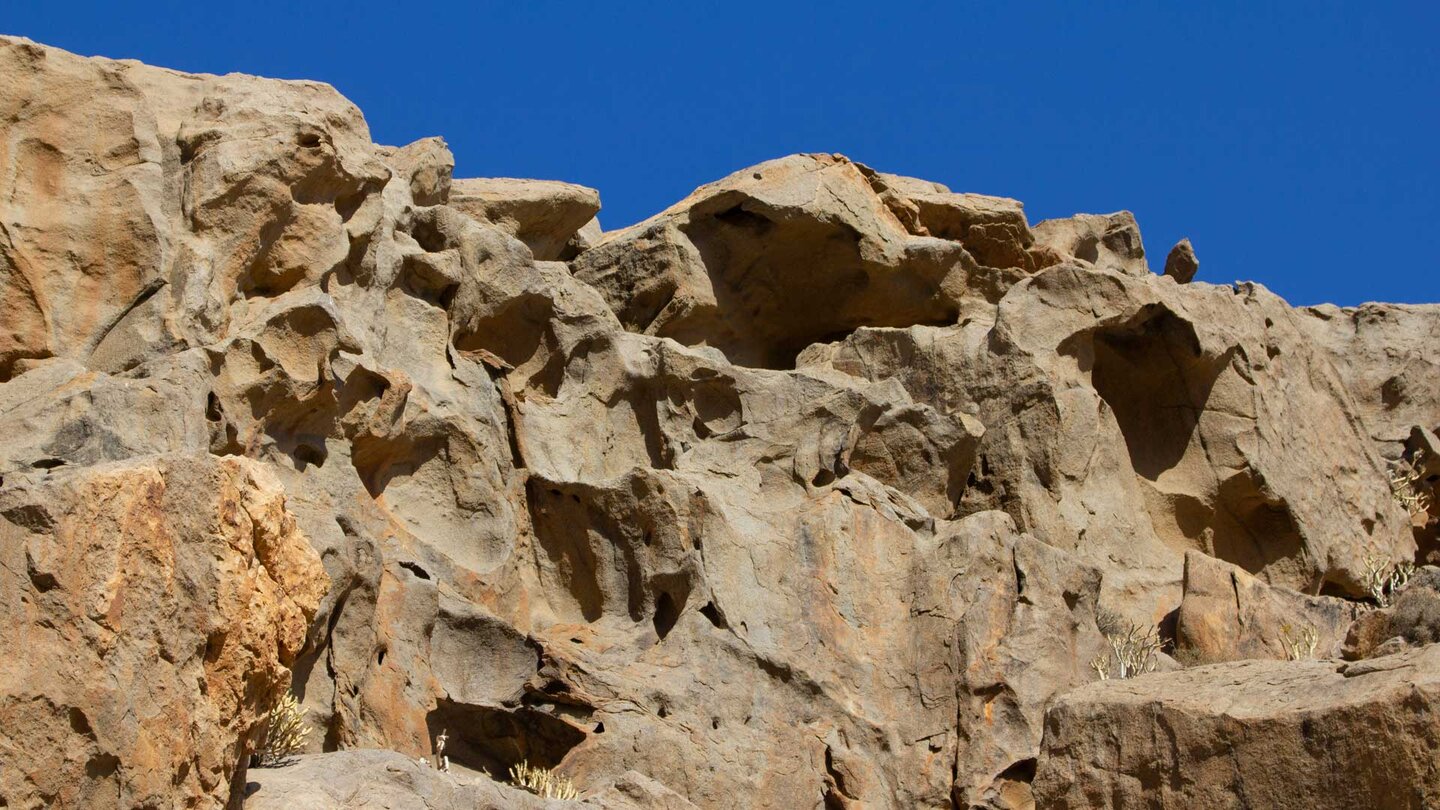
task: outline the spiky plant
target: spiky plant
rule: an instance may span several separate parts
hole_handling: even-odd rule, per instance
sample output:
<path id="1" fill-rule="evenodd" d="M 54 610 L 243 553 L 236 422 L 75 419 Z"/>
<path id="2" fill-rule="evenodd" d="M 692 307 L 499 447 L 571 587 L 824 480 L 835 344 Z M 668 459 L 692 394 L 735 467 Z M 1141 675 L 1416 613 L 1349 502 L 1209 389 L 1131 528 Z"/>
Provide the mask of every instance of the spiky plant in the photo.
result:
<path id="1" fill-rule="evenodd" d="M 1431 490 L 1425 485 L 1423 468 L 1424 450 L 1417 450 L 1411 459 L 1401 459 L 1391 464 L 1390 479 L 1390 489 L 1395 500 L 1407 510 L 1413 518 L 1424 518 L 1429 521 L 1429 511 L 1433 504 Z"/>
<path id="2" fill-rule="evenodd" d="M 304 718 L 306 711 L 300 707 L 295 695 L 287 693 L 272 709 L 269 715 L 264 737 L 258 752 L 259 765 L 266 767 L 272 767 L 283 763 L 302 751 L 310 732 Z"/>
<path id="3" fill-rule="evenodd" d="M 1374 555 L 1367 555 L 1364 560 L 1365 569 L 1363 579 L 1369 593 L 1379 607 L 1389 607 L 1396 593 L 1407 584 L 1410 577 L 1414 572 L 1415 566 L 1411 563 L 1401 561 L 1392 563 Z"/>
<path id="4" fill-rule="evenodd" d="M 1158 663 L 1156 656 L 1164 647 L 1165 642 L 1160 639 L 1156 627 L 1147 628 L 1131 623 L 1122 622 L 1112 614 L 1108 614 L 1102 631 L 1110 646 L 1110 652 L 1091 660 L 1090 666 L 1102 680 L 1132 678 L 1155 670 Z"/>
<path id="5" fill-rule="evenodd" d="M 1318 642 L 1318 630 L 1312 625 L 1306 625 L 1292 636 L 1292 628 L 1288 623 L 1281 627 L 1282 635 L 1282 643 L 1286 650 L 1288 658 L 1293 661 L 1305 660 L 1314 658 Z"/>
<path id="6" fill-rule="evenodd" d="M 531 766 L 527 761 L 523 761 L 509 769 L 509 773 L 512 784 L 546 799 L 573 800 L 579 798 L 579 791 L 568 778 L 555 774 L 552 770 Z"/>

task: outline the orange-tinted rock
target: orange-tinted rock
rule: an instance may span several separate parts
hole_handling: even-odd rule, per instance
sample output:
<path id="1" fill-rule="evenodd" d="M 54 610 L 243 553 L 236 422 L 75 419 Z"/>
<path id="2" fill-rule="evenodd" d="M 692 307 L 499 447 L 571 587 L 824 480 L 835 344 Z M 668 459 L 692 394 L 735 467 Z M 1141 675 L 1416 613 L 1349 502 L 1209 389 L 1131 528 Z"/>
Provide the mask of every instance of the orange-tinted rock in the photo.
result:
<path id="1" fill-rule="evenodd" d="M 260 722 L 291 681 L 288 669 L 304 644 L 309 621 L 328 584 L 317 557 L 286 507 L 284 494 L 270 472 L 248 460 L 162 456 L 79 469 L 8 475 L 0 500 L 0 567 L 7 581 L 0 591 L 0 642 L 11 652 L 0 665 L 0 744 L 6 752 L 0 791 L 9 807 L 223 806 L 243 774 Z"/>

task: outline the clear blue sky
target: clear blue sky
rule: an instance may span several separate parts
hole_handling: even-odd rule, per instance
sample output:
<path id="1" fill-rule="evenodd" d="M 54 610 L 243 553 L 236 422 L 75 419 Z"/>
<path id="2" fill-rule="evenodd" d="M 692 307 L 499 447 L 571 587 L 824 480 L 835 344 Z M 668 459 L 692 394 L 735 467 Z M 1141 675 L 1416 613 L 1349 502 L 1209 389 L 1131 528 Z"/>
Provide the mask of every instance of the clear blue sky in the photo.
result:
<path id="1" fill-rule="evenodd" d="M 798 151 L 840 151 L 880 169 L 938 180 L 956 189 L 1020 198 L 1032 219 L 1129 208 L 1138 216 L 1153 266 L 1182 235 L 1194 240 L 1204 281 L 1257 280 L 1293 302 L 1440 301 L 1440 50 L 1440 2 L 1172 2 L 1096 4 L 1068 2 L 827 3 L 741 2 L 374 2 L 118 3 L 0 0 L 0 29 L 78 52 L 141 60 L 185 70 L 327 80 L 364 109 L 376 140 L 396 144 L 443 134 L 457 157 L 457 175 L 557 178 L 600 188 L 607 229 L 635 222 L 680 198 L 697 185 L 762 160 Z"/>

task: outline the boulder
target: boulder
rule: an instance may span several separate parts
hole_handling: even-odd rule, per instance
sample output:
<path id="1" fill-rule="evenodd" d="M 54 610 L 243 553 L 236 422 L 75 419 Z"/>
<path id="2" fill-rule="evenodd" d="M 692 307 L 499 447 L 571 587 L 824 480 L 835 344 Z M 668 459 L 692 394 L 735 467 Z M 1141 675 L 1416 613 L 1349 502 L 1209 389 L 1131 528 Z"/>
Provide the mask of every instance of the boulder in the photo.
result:
<path id="1" fill-rule="evenodd" d="M 1411 646 L 1421 646 L 1440 643 L 1440 568 L 1429 566 L 1417 570 L 1388 606 L 1364 612 L 1349 626 L 1342 651 L 1343 658 L 1355 660 L 1384 655 Z"/>
<path id="2" fill-rule="evenodd" d="M 456 768 L 443 772 L 426 757 L 413 758 L 392 751 L 361 749 L 324 754 L 303 755 L 280 767 L 251 769 L 245 789 L 245 810 L 290 810 L 297 808 L 320 810 L 515 810 L 536 810 L 574 806 L 568 802 L 545 800 L 523 790 Z"/>
<path id="3" fill-rule="evenodd" d="M 1043 747 L 1034 780 L 1036 806 L 1050 808 L 1305 808 L 1426 808 L 1440 799 L 1440 775 L 1434 754 L 1440 746 L 1440 644 L 1358 663 L 1245 661 L 1092 684 L 1064 695 L 1047 712 Z"/>
<path id="4" fill-rule="evenodd" d="M 388 750 L 360 749 L 324 754 L 302 755 L 282 767 L 251 769 L 245 791 L 245 810 L 361 810 L 541 810 L 583 806 L 609 808 L 616 810 L 691 810 L 695 805 L 638 772 L 628 771 L 582 791 L 579 802 L 548 799 L 455 765 L 441 771 L 428 757 L 413 758 Z"/>
<path id="5" fill-rule="evenodd" d="M 448 204 L 458 210 L 521 240 L 529 247 L 535 259 L 541 261 L 566 260 L 582 246 L 587 246 L 598 237 L 598 224 L 586 232 L 600 208 L 600 196 L 596 190 L 565 182 L 506 178 L 461 179 L 454 182 Z"/>
<path id="6" fill-rule="evenodd" d="M 1178 283 L 1185 284 L 1191 282 L 1199 268 L 1199 263 L 1189 239 L 1185 238 L 1176 244 L 1171 250 L 1167 256 L 1164 268 L 1164 275 L 1175 279 Z"/>
<path id="7" fill-rule="evenodd" d="M 901 326 L 916 323 L 950 323 L 958 317 L 967 266 L 978 267 L 958 242 L 911 234 L 871 186 L 869 170 L 838 155 L 799 155 L 763 163 L 701 188 L 665 212 L 630 228 L 606 234 L 603 242 L 575 261 L 575 277 L 599 289 L 628 330 L 720 348 L 733 363 L 768 368 L 788 368 L 805 346 L 864 325 Z"/>
<path id="8" fill-rule="evenodd" d="M 1367 610 L 1364 605 L 1340 598 L 1302 594 L 1286 588 L 1270 586 L 1239 568 L 1195 551 L 1186 553 L 1183 592 L 1176 623 L 1176 658 L 1189 663 L 1213 663 L 1245 659 L 1336 658 L 1352 622 Z"/>

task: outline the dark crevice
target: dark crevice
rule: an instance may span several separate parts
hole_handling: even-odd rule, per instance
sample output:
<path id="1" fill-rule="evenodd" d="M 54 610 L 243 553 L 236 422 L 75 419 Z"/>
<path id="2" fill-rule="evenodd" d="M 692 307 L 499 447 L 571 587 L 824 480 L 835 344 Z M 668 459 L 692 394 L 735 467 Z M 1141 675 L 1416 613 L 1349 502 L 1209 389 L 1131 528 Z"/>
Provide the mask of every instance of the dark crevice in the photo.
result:
<path id="1" fill-rule="evenodd" d="M 509 768 L 525 760 L 533 766 L 548 769 L 556 767 L 572 749 L 585 740 L 586 732 L 557 717 L 529 707 L 512 710 L 461 703 L 441 698 L 435 709 L 427 715 L 427 727 L 432 740 L 443 732 L 448 734 L 446 754 L 452 762 L 463 767 L 487 773 L 496 780 L 507 780 Z"/>
<path id="2" fill-rule="evenodd" d="M 669 593 L 661 593 L 656 600 L 653 621 L 654 628 L 661 641 L 665 638 L 673 628 L 678 620 L 681 610 Z"/>
<path id="3" fill-rule="evenodd" d="M 133 311 L 142 305 L 155 295 L 166 283 L 164 278 L 156 278 L 146 284 L 132 301 L 122 310 L 111 318 L 95 339 L 90 341 L 88 345 L 89 351 L 92 352 L 101 345 L 112 331 Z"/>
<path id="4" fill-rule="evenodd" d="M 699 611 L 715 628 L 728 630 L 728 624 L 723 615 L 712 601 L 703 606 Z"/>

